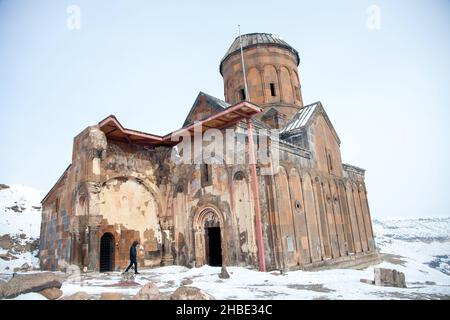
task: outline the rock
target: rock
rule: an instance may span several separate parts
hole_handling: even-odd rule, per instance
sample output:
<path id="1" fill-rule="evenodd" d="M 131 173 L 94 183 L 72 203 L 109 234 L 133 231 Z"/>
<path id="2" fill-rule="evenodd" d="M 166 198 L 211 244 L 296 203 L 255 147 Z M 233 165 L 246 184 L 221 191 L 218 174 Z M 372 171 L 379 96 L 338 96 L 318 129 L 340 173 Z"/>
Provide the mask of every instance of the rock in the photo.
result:
<path id="1" fill-rule="evenodd" d="M 394 269 L 378 268 L 374 268 L 374 274 L 375 282 L 374 280 L 375 285 L 380 286 L 386 286 L 395 287 L 406 288 L 405 276 L 404 273 L 398 271 Z"/>
<path id="2" fill-rule="evenodd" d="M 175 281 L 171 280 L 169 280 L 168 282 L 167 280 L 167 284 L 171 286 L 175 285 Z"/>
<path id="3" fill-rule="evenodd" d="M 100 300 L 121 300 L 123 299 L 123 295 L 121 293 L 113 292 L 103 292 L 102 294 L 101 292 Z"/>
<path id="4" fill-rule="evenodd" d="M 436 285 L 436 282 L 432 281 L 425 281 L 425 284 L 428 285 Z"/>
<path id="5" fill-rule="evenodd" d="M 134 282 L 135 278 L 135 276 L 133 272 L 127 271 L 129 272 L 126 272 L 122 273 L 121 280 L 121 282 Z"/>
<path id="6" fill-rule="evenodd" d="M 14 242 L 10 235 L 9 234 L 5 234 L 0 237 L 0 248 L 7 250 L 12 249 L 14 246 Z"/>
<path id="7" fill-rule="evenodd" d="M 10 207 L 5 207 L 8 209 L 10 209 L 17 213 L 19 213 L 23 212 L 26 208 L 23 206 L 16 204 L 15 205 Z"/>
<path id="8" fill-rule="evenodd" d="M 181 285 L 184 286 L 189 285 L 193 283 L 193 280 L 189 278 L 185 278 L 181 281 Z"/>
<path id="9" fill-rule="evenodd" d="M 61 297 L 63 294 L 62 290 L 58 288 L 48 288 L 38 292 L 45 297 L 50 300 L 55 300 Z"/>
<path id="10" fill-rule="evenodd" d="M 0 254 L 0 259 L 8 261 L 10 260 L 10 257 L 6 254 Z"/>
<path id="11" fill-rule="evenodd" d="M 24 233 L 22 233 L 19 235 L 20 239 L 26 239 L 26 234 Z"/>
<path id="12" fill-rule="evenodd" d="M 0 299 L 3 299 L 5 290 L 6 290 L 7 284 L 7 283 L 1 280 L 0 281 Z"/>
<path id="13" fill-rule="evenodd" d="M 139 291 L 133 298 L 135 300 L 160 300 L 161 298 L 160 293 L 158 288 L 154 283 L 150 282 L 149 282 L 142 288 Z"/>
<path id="14" fill-rule="evenodd" d="M 11 187 L 5 184 L 0 184 L 0 190 L 7 189 Z"/>
<path id="15" fill-rule="evenodd" d="M 220 275 L 219 273 L 219 278 L 224 279 L 229 279 L 230 277 L 230 276 L 225 266 L 222 266 L 221 271 Z"/>
<path id="16" fill-rule="evenodd" d="M 81 272 L 80 268 L 76 265 L 68 265 L 65 269 L 65 276 L 70 280 L 75 279 L 79 279 L 77 278 L 81 277 Z"/>
<path id="17" fill-rule="evenodd" d="M 39 292 L 45 289 L 50 288 L 61 288 L 62 284 L 62 278 L 50 272 L 42 272 L 44 273 L 23 274 L 19 274 L 14 276 L 8 283 L 4 294 L 5 298 L 13 298 L 21 294 L 32 292 Z"/>
<path id="18" fill-rule="evenodd" d="M 170 300 L 171 294 L 170 292 L 164 292 L 160 294 L 160 300 Z"/>
<path id="19" fill-rule="evenodd" d="M 31 269 L 33 268 L 27 263 L 25 263 L 20 267 L 20 271 L 25 272 L 30 270 Z"/>
<path id="20" fill-rule="evenodd" d="M 85 292 L 81 291 L 68 296 L 64 296 L 61 300 L 89 300 L 90 298 L 89 294 Z"/>
<path id="21" fill-rule="evenodd" d="M 24 250 L 28 252 L 33 252 L 39 249 L 39 239 L 37 239 L 30 242 L 26 242 Z"/>
<path id="22" fill-rule="evenodd" d="M 189 286 L 181 286 L 171 295 L 170 300 L 215 300 L 215 298 L 211 295 L 205 292 L 198 288 Z"/>
<path id="23" fill-rule="evenodd" d="M 19 259 L 17 257 L 13 255 L 8 252 L 7 255 L 9 258 L 9 260 L 14 260 Z"/>
<path id="24" fill-rule="evenodd" d="M 374 283 L 374 281 L 369 279 L 360 279 L 360 282 L 373 285 Z"/>
<path id="25" fill-rule="evenodd" d="M 15 267 L 13 270 L 14 273 L 16 273 L 20 271 L 20 268 L 19 267 Z"/>

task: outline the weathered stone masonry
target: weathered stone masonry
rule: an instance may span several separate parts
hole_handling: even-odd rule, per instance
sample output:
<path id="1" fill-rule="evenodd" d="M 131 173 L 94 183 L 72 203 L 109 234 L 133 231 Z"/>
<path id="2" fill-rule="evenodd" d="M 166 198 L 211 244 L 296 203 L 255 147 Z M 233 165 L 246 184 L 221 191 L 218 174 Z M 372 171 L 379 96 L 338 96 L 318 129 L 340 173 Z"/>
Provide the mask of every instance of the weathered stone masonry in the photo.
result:
<path id="1" fill-rule="evenodd" d="M 74 138 L 71 164 L 43 200 L 40 259 L 42 269 L 57 269 L 69 264 L 77 264 L 86 270 L 103 271 L 123 269 L 128 263 L 128 250 L 134 240 L 139 239 L 139 264 L 149 267 L 174 264 L 197 266 L 205 264 L 220 265 L 259 266 L 255 204 L 251 186 L 252 176 L 248 164 L 177 164 L 172 161 L 176 143 L 169 140 L 169 135 L 162 137 L 124 128 L 114 116 L 109 116 L 97 125 L 88 127 Z M 277 146 L 280 162 L 275 168 L 275 161 L 270 164 L 274 175 L 257 175 L 265 264 L 268 269 L 304 269 L 335 265 L 354 265 L 373 261 L 377 258 L 363 169 L 342 163 L 339 138 L 320 102 L 304 106 L 297 67 L 300 62 L 298 52 L 281 39 L 269 34 L 243 35 L 244 55 L 248 70 L 249 97 L 244 97 L 242 70 L 236 39 L 221 62 L 220 71 L 224 78 L 225 102 L 201 92 L 194 103 L 181 130 L 191 134 L 194 122 L 198 121 L 223 131 L 227 128 L 236 128 L 240 133 L 245 127 L 245 118 L 252 117 L 255 130 L 277 128 L 281 133 Z M 240 147 L 248 151 L 248 144 L 244 138 Z M 259 162 L 256 170 L 262 170 Z"/>

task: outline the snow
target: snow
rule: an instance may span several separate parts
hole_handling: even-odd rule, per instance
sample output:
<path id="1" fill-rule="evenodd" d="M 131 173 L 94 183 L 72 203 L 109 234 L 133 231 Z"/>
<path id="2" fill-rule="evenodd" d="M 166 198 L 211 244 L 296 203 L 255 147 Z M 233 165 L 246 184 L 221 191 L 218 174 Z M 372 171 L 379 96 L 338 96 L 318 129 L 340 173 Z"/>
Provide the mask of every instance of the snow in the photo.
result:
<path id="1" fill-rule="evenodd" d="M 32 293 L 23 294 L 11 299 L 12 300 L 49 300 L 40 294 L 32 292 Z"/>
<path id="2" fill-rule="evenodd" d="M 27 253 L 19 254 L 14 254 L 14 256 L 18 258 L 16 259 L 11 260 L 7 261 L 2 259 L 0 259 L 0 274 L 8 275 L 13 273 L 14 269 L 15 268 L 19 268 L 26 263 L 31 266 L 36 267 L 40 266 L 39 265 L 39 259 L 35 256 L 38 252 L 25 252 Z M 7 250 L 1 249 L 0 250 L 0 254 L 6 254 Z"/>
<path id="3" fill-rule="evenodd" d="M 0 231 L 0 235 L 7 234 L 16 234 L 25 233 L 30 238 L 38 238 L 40 233 L 41 209 L 40 211 L 41 206 L 40 202 L 45 195 L 43 191 L 21 185 L 13 184 L 9 188 L 0 190 L 0 214 L 1 218 Z M 21 208 L 22 212 L 16 212 L 10 208 L 16 205 Z"/>
<path id="4" fill-rule="evenodd" d="M 24 245 L 25 243 L 39 238 L 40 234 L 41 212 L 41 206 L 40 202 L 45 195 L 44 191 L 21 185 L 13 184 L 5 189 L 0 189 L 0 236 L 8 234 L 15 238 L 22 234 L 26 234 L 25 238 L 20 240 L 20 243 Z M 38 258 L 35 256 L 37 252 L 27 252 L 23 253 L 16 253 L 12 254 L 18 259 L 7 261 L 0 259 L 0 273 L 12 273 L 15 267 L 20 267 L 25 263 L 34 266 L 38 266 Z M 6 254 L 8 250 L 0 248 L 0 254 Z M 16 210 L 12 209 L 16 206 Z"/>
<path id="5" fill-rule="evenodd" d="M 217 299 L 394 299 L 437 299 L 450 298 L 450 218 L 431 218 L 429 219 L 374 220 L 373 226 L 377 245 L 380 251 L 382 260 L 378 265 L 359 270 L 351 269 L 334 269 L 315 271 L 291 271 L 281 275 L 278 271 L 262 273 L 248 267 L 227 267 L 231 279 L 219 279 L 220 268 L 207 266 L 191 269 L 181 266 L 171 266 L 141 270 L 135 281 L 140 285 L 126 287 L 117 285 L 121 278 L 120 272 L 102 273 L 86 273 L 66 281 L 61 288 L 66 296 L 82 290 L 97 297 L 103 292 L 119 292 L 126 296 L 131 296 L 137 293 L 141 286 L 151 281 L 157 284 L 161 292 L 171 293 L 178 288 L 185 277 L 193 280 L 192 286 L 198 287 L 211 294 Z M 27 233 L 25 241 L 39 236 L 40 210 L 32 207 L 39 206 L 39 202 L 45 194 L 41 191 L 13 184 L 10 189 L 0 190 L 0 235 Z M 361 282 L 360 279 L 374 279 L 374 267 L 392 268 L 405 273 L 407 288 L 379 287 Z M 5 261 L 0 258 L 0 273 L 9 278 L 14 267 L 19 267 L 24 263 L 37 264 L 37 260 L 32 253 L 23 253 L 17 260 Z M 15 299 L 46 299 L 39 294 L 29 293 Z M 25 209 L 21 212 L 15 212 L 9 208 L 16 205 Z M 0 249 L 1 254 L 7 251 Z"/>

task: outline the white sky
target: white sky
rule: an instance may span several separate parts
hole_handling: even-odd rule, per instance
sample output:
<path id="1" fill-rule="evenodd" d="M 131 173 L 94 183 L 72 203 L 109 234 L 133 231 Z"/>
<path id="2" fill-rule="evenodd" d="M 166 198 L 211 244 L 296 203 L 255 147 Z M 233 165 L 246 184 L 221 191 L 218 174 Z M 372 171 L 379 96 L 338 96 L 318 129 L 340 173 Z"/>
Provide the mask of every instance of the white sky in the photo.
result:
<path id="1" fill-rule="evenodd" d="M 200 89 L 223 100 L 223 84 L 218 69 L 220 60 L 237 34 L 237 24 L 241 24 L 242 33 L 267 32 L 278 34 L 300 52 L 300 75 L 305 103 L 322 102 L 342 141 L 341 149 L 344 162 L 365 168 L 372 217 L 424 217 L 449 215 L 449 152 L 450 8 L 449 1 L 316 1 L 312 4 L 300 1 L 157 1 L 65 1 L 0 0 L 0 171 L 0 183 L 18 183 L 49 190 L 70 162 L 73 137 L 89 125 L 95 124 L 110 114 L 115 114 L 126 127 L 158 134 L 165 134 L 180 127 Z M 81 30 L 70 30 L 66 25 L 67 5 L 78 5 L 81 10 Z M 367 8 L 373 3 L 381 9 L 380 30 L 367 28 Z"/>

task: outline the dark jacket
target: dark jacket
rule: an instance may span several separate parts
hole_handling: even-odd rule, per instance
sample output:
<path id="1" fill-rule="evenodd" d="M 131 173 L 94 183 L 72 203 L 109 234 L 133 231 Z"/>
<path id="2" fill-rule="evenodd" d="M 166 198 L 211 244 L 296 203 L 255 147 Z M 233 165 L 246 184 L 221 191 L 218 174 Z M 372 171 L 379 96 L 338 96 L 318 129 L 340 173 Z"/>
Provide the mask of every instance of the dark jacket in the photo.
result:
<path id="1" fill-rule="evenodd" d="M 130 247 L 130 260 L 136 260 L 136 246 L 134 245 Z"/>

